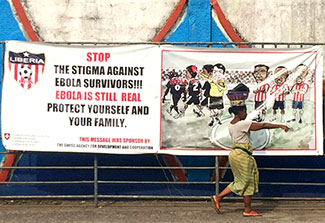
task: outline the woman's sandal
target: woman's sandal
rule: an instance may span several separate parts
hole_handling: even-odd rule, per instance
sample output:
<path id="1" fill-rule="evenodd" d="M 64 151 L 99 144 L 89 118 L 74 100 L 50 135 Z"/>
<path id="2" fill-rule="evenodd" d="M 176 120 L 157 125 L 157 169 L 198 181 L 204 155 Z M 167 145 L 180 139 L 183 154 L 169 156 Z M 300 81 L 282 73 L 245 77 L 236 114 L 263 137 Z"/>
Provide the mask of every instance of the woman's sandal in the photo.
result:
<path id="1" fill-rule="evenodd" d="M 246 217 L 251 217 L 260 216 L 262 215 L 254 211 L 250 211 L 249 213 L 243 212 L 243 216 Z"/>
<path id="2" fill-rule="evenodd" d="M 211 202 L 214 208 L 218 214 L 221 214 L 220 207 L 220 203 L 217 199 L 217 196 L 215 195 L 214 194 L 211 198 Z"/>

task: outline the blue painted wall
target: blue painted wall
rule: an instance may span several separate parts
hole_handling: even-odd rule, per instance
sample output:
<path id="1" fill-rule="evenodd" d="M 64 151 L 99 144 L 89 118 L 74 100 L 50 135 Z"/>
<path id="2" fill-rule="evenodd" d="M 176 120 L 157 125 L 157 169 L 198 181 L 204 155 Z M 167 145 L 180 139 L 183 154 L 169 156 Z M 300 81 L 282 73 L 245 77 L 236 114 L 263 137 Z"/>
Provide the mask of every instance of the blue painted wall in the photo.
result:
<path id="1" fill-rule="evenodd" d="M 169 42 L 211 42 L 215 41 L 224 42 L 228 42 L 228 41 L 220 30 L 217 26 L 213 19 L 211 15 L 211 5 L 209 0 L 202 0 L 198 1 L 190 0 L 187 7 L 186 16 L 181 24 L 177 28 L 169 37 L 166 41 Z"/>
<path id="2" fill-rule="evenodd" d="M 0 39 L 1 41 L 6 40 L 26 40 L 26 39 L 21 31 L 15 18 L 14 17 L 9 4 L 7 0 L 0 0 L 0 31 L 1 29 L 0 35 Z"/>

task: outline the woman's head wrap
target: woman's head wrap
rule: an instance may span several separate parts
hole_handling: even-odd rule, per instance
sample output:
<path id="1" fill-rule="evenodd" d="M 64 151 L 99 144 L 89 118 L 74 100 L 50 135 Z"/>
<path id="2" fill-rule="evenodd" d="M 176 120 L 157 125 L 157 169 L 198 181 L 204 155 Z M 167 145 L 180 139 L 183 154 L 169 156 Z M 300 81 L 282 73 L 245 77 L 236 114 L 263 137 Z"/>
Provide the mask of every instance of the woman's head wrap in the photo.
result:
<path id="1" fill-rule="evenodd" d="M 241 83 L 234 88 L 233 89 L 228 91 L 227 96 L 230 101 L 231 106 L 241 106 L 245 105 L 245 100 L 248 98 L 249 94 L 249 88 L 245 85 Z"/>

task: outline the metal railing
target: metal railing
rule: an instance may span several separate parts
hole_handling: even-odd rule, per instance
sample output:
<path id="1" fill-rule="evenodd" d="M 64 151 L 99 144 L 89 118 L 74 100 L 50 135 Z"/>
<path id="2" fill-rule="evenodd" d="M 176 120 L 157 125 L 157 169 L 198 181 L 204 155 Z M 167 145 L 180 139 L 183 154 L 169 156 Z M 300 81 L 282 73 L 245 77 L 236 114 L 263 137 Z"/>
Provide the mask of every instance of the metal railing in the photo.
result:
<path id="1" fill-rule="evenodd" d="M 197 199 L 209 199 L 211 196 L 199 195 L 192 196 L 160 195 L 132 195 L 126 194 L 122 195 L 112 194 L 113 195 L 101 194 L 98 186 L 107 184 L 118 185 L 123 184 L 130 185 L 139 184 L 143 185 L 147 184 L 154 185 L 210 185 L 214 187 L 214 193 L 218 193 L 221 186 L 231 182 L 219 180 L 219 170 L 229 170 L 229 167 L 219 167 L 218 157 L 215 157 L 215 166 L 204 166 L 196 167 L 192 166 L 182 167 L 154 166 L 110 166 L 98 164 L 98 155 L 93 153 L 93 165 L 81 166 L 1 166 L 0 171 L 31 170 L 89 170 L 93 172 L 92 180 L 48 181 L 6 181 L 0 182 L 0 187 L 14 185 L 61 185 L 92 185 L 93 190 L 92 194 L 78 195 L 32 195 L 28 194 L 24 195 L 0 195 L 0 199 L 28 199 L 32 198 L 43 199 L 93 199 L 94 205 L 97 206 L 100 199 L 184 199 L 188 200 Z M 125 180 L 121 181 L 115 180 L 100 180 L 98 176 L 100 170 L 148 170 L 169 171 L 178 169 L 185 170 L 205 170 L 214 171 L 215 176 L 215 181 L 185 181 L 187 182 L 172 181 L 166 177 L 166 181 L 138 181 Z M 52 44 L 85 45 L 110 45 L 133 44 L 152 44 L 161 45 L 170 44 L 174 45 L 197 46 L 211 47 L 220 46 L 224 47 L 231 46 L 239 46 L 244 45 L 250 47 L 262 48 L 267 47 L 271 47 L 275 48 L 282 47 L 286 48 L 311 46 L 318 45 L 325 46 L 325 43 L 307 43 L 303 42 L 295 43 L 255 42 L 168 42 L 159 43 L 147 42 L 125 42 L 103 43 L 81 42 L 48 42 Z M 260 182 L 260 185 L 276 185 L 299 186 L 325 186 L 325 183 L 303 182 L 275 182 Z M 324 168 L 259 168 L 260 171 L 276 171 L 325 172 Z M 33 155 L 33 152 L 0 152 L 0 155 L 16 154 L 16 155 L 29 153 Z M 0 44 L 3 46 L 5 42 L 0 40 Z M 269 197 L 268 199 L 273 199 Z"/>
<path id="2" fill-rule="evenodd" d="M 215 166 L 196 166 L 178 167 L 156 166 L 119 166 L 98 165 L 98 154 L 92 154 L 93 158 L 93 165 L 85 166 L 2 166 L 0 170 L 16 171 L 19 170 L 46 170 L 49 174 L 51 170 L 89 170 L 93 172 L 92 180 L 65 180 L 31 181 L 8 181 L 0 182 L 0 187 L 14 185 L 55 185 L 59 186 L 68 185 L 77 187 L 80 185 L 92 185 L 92 194 L 64 195 L 59 195 L 55 194 L 51 195 L 33 195 L 29 194 L 11 195 L 0 195 L 0 199 L 86 199 L 93 200 L 94 205 L 97 206 L 99 201 L 103 199 L 156 199 L 179 200 L 207 200 L 211 196 L 199 195 L 190 196 L 186 195 L 148 195 L 126 194 L 101 194 L 99 191 L 99 187 L 106 184 L 117 185 L 172 185 L 209 185 L 214 186 L 215 190 L 210 193 L 218 193 L 221 185 L 226 185 L 231 182 L 219 180 L 219 170 L 229 170 L 231 167 L 223 167 L 219 166 L 218 157 L 215 158 Z M 165 181 L 154 181 L 150 179 L 146 180 L 100 180 L 98 176 L 100 170 L 155 170 L 159 171 L 175 170 L 179 169 L 184 170 L 205 170 L 214 171 L 216 181 L 185 181 L 187 182 L 171 181 L 167 176 Z M 283 182 L 275 181 L 273 182 L 260 182 L 260 185 L 270 185 L 279 186 L 283 185 L 288 186 L 325 186 L 325 183 L 321 182 L 317 183 L 313 182 Z M 325 173 L 325 168 L 259 168 L 260 172 L 274 171 L 315 172 L 320 172 Z M 281 198 L 269 197 L 259 197 L 256 199 L 291 199 L 288 197 Z M 305 199 L 302 197 L 290 197 L 296 199 Z M 33 154 L 34 152 L 25 152 L 25 154 Z M 315 199 L 320 199 L 325 200 L 325 198 L 312 198 Z M 6 152 L 2 152 L 2 154 L 9 154 Z M 16 154 L 13 152 L 8 152 L 11 154 Z M 40 154 L 38 151 L 34 153 Z M 235 199 L 233 197 L 229 199 Z"/>

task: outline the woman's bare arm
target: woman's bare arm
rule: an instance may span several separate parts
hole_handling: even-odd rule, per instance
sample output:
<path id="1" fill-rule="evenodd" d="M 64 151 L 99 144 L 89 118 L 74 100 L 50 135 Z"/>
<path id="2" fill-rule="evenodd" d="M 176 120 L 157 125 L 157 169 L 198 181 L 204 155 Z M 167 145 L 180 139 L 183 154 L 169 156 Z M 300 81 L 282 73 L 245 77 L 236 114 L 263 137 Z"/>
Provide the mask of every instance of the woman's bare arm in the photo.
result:
<path id="1" fill-rule="evenodd" d="M 264 123 L 260 123 L 252 122 L 251 126 L 250 126 L 249 130 L 254 131 L 256 131 L 262 129 L 271 129 L 280 128 L 284 130 L 286 133 L 289 129 L 288 126 L 280 124 Z"/>

